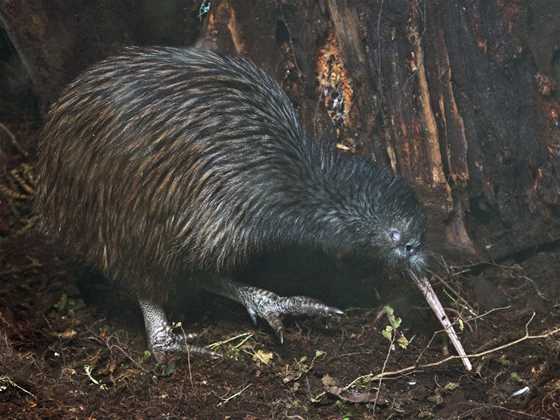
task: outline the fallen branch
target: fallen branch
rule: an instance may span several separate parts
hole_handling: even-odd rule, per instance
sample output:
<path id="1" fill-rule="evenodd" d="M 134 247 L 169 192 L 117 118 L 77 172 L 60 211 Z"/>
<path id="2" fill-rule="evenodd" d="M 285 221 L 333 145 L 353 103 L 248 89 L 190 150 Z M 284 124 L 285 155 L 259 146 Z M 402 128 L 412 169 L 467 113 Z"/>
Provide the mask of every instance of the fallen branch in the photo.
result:
<path id="1" fill-rule="evenodd" d="M 460 358 L 466 370 L 468 371 L 472 370 L 472 365 L 462 345 L 462 344 L 446 314 L 440 301 L 428 280 L 423 276 L 416 275 L 413 271 L 409 270 L 409 274 L 424 296 L 426 301 L 443 327 Z"/>

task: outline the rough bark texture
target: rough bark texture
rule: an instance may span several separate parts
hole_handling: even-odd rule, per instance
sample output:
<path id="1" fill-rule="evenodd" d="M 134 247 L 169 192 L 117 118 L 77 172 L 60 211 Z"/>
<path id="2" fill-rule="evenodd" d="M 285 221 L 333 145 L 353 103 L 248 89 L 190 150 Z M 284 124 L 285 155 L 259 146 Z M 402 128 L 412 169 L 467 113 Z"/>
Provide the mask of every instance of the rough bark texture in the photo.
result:
<path id="1" fill-rule="evenodd" d="M 560 239 L 560 107 L 557 90 L 560 74 L 559 20 L 560 6 L 557 1 L 453 0 L 355 0 L 249 1 L 242 0 L 190 1 L 88 1 L 36 0 L 28 1 L 0 0 L 0 21 L 28 71 L 43 110 L 69 80 L 90 63 L 126 44 L 202 45 L 250 57 L 280 81 L 297 106 L 307 131 L 319 140 L 336 137 L 338 147 L 349 152 L 363 153 L 414 182 L 430 212 L 435 240 L 461 251 L 462 255 L 488 254 L 493 259 Z"/>

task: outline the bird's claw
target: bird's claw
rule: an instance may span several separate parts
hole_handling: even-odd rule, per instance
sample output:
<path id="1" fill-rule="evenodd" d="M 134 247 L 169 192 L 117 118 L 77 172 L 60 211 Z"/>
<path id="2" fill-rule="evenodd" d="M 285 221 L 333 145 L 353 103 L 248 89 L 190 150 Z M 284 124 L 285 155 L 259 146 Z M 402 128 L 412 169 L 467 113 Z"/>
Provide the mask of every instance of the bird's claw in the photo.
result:
<path id="1" fill-rule="evenodd" d="M 257 317 L 263 318 L 271 328 L 282 344 L 284 340 L 283 334 L 284 328 L 282 321 L 283 317 L 288 315 L 297 316 L 301 315 L 312 316 L 329 316 L 343 315 L 343 312 L 337 308 L 326 305 L 317 300 L 303 296 L 286 297 L 278 295 L 269 291 L 252 287 L 246 287 L 244 291 L 244 300 L 245 306 L 253 323 L 256 325 Z"/>
<path id="2" fill-rule="evenodd" d="M 165 363 L 177 353 L 188 353 L 200 355 L 216 359 L 224 357 L 220 354 L 199 346 L 193 345 L 188 342 L 197 335 L 193 334 L 175 333 L 170 327 L 169 327 L 156 331 L 150 339 L 150 349 L 155 358 L 158 363 Z"/>

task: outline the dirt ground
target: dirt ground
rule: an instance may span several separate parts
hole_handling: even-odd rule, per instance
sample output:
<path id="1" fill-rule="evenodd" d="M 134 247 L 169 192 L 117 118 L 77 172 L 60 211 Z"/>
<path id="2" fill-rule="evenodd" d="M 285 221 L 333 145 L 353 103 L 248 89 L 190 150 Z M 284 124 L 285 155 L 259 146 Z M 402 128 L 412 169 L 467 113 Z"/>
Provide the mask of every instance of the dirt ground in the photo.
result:
<path id="1" fill-rule="evenodd" d="M 170 311 L 188 332 L 199 333 L 198 342 L 225 356 L 217 361 L 189 354 L 166 366 L 158 365 L 146 350 L 140 312 L 128 296 L 107 283 L 76 274 L 53 246 L 32 233 L 34 221 L 30 211 L 33 188 L 31 144 L 37 139 L 36 125 L 31 122 L 4 122 L 19 146 L 2 133 L 0 219 L 0 418 L 151 418 L 222 419 L 349 419 L 376 418 L 409 419 L 551 419 L 560 418 L 560 390 L 559 361 L 560 313 L 558 279 L 560 271 L 560 247 L 537 249 L 498 264 L 453 265 L 442 260 L 432 282 L 459 332 L 467 352 L 472 354 L 473 372 L 466 372 L 458 359 L 449 357 L 452 351 L 430 312 L 419 293 L 403 280 L 378 281 L 366 270 L 352 272 L 339 264 L 308 270 L 299 258 L 282 255 L 278 266 L 263 264 L 252 269 L 268 279 L 267 287 L 283 284 L 287 292 L 312 294 L 348 310 L 341 319 L 287 319 L 284 345 L 280 344 L 263 324 L 254 327 L 241 306 L 203 294 L 184 300 L 178 297 Z M 388 303 L 403 321 L 392 332 L 381 334 L 392 321 L 381 309 Z M 281 280 L 282 276 L 292 278 L 291 285 Z"/>

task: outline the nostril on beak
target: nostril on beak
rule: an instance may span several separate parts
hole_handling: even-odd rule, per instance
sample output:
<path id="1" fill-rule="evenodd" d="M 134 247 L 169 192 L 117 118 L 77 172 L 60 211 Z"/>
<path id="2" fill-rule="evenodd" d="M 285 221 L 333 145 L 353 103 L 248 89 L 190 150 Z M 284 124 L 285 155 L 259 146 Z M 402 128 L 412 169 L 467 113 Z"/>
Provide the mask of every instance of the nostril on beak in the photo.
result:
<path id="1" fill-rule="evenodd" d="M 416 249 L 411 245 L 406 245 L 405 247 L 405 251 L 407 256 L 412 256 L 414 253 L 415 255 Z"/>

